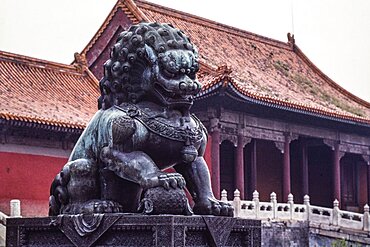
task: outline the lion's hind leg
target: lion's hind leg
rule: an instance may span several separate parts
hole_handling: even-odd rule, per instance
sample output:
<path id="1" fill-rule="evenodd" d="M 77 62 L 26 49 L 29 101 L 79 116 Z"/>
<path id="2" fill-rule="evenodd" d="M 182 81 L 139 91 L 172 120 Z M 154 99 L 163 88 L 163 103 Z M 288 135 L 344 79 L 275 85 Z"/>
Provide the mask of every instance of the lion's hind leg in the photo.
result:
<path id="1" fill-rule="evenodd" d="M 81 213 L 82 208 L 77 208 L 77 205 L 82 205 L 87 202 L 94 199 L 99 199 L 99 190 L 97 165 L 94 161 L 87 159 L 77 159 L 69 162 L 64 166 L 61 172 L 57 175 L 52 184 L 50 192 L 49 205 L 49 215 L 57 215 L 63 213 L 72 214 Z"/>

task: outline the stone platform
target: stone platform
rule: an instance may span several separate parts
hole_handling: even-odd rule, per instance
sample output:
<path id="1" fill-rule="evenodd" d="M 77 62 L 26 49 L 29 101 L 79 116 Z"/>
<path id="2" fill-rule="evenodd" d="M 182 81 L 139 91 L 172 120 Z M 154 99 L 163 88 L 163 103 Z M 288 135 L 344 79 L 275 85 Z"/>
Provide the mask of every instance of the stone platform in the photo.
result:
<path id="1" fill-rule="evenodd" d="M 121 214 L 97 214 L 93 215 L 79 215 L 38 218 L 11 218 L 7 219 L 7 237 L 6 242 L 8 247 L 15 246 L 138 246 L 142 247 L 147 246 L 162 246 L 167 247 L 174 246 L 178 247 L 185 246 L 214 246 L 218 247 L 231 246 L 261 246 L 261 222 L 257 220 L 250 220 L 228 217 L 206 216 L 180 216 L 166 215 L 152 216 Z"/>

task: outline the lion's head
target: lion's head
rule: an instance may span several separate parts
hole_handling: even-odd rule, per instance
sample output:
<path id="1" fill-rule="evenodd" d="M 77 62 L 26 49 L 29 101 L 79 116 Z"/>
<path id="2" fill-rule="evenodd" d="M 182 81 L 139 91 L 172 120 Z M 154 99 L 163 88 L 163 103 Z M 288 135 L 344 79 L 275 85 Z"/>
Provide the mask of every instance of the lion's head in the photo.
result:
<path id="1" fill-rule="evenodd" d="M 116 43 L 112 49 L 110 58 L 104 65 L 104 76 L 100 82 L 101 97 L 99 99 L 99 108 L 107 109 L 114 105 L 118 105 L 124 102 L 136 103 L 144 100 L 153 101 L 167 107 L 190 108 L 193 102 L 193 96 L 197 94 L 201 89 L 201 85 L 196 78 L 196 72 L 199 70 L 197 50 L 183 32 L 168 24 L 148 23 L 139 23 L 141 24 L 131 26 L 129 30 L 121 33 L 118 38 Z"/>

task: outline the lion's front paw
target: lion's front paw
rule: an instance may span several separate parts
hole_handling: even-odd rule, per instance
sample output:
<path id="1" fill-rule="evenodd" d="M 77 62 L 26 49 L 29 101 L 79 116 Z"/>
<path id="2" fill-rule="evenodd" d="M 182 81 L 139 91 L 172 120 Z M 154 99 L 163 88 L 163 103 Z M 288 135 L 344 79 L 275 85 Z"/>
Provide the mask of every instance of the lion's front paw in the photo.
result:
<path id="1" fill-rule="evenodd" d="M 180 174 L 176 173 L 171 173 L 160 172 L 153 174 L 144 181 L 144 188 L 151 188 L 160 186 L 163 187 L 168 190 L 171 188 L 175 189 L 179 188 L 182 189 L 185 187 L 186 183 L 184 178 Z"/>
<path id="2" fill-rule="evenodd" d="M 201 200 L 195 203 L 193 210 L 195 214 L 204 215 L 229 216 L 232 217 L 233 215 L 233 209 L 232 205 L 226 202 L 219 201 L 214 198 L 206 198 L 208 199 Z"/>
<path id="3" fill-rule="evenodd" d="M 171 186 L 173 189 L 177 189 L 178 188 L 182 189 L 185 187 L 186 183 L 184 179 L 181 174 L 175 173 L 165 173 L 163 174 L 158 176 L 160 186 L 161 186 L 167 189 L 170 189 Z"/>
<path id="4" fill-rule="evenodd" d="M 192 211 L 187 198 L 184 190 L 179 188 L 176 189 L 168 190 L 160 186 L 158 187 L 150 188 L 143 192 L 143 197 L 141 201 L 139 206 L 138 211 L 147 214 L 175 214 L 192 215 Z"/>

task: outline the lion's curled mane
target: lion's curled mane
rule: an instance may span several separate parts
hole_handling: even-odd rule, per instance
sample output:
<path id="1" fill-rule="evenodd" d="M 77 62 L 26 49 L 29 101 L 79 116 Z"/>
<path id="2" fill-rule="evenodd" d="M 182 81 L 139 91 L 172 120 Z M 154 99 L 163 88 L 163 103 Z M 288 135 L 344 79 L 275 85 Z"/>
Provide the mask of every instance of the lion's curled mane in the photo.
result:
<path id="1" fill-rule="evenodd" d="M 118 105 L 124 102 L 136 103 L 146 94 L 142 84 L 142 75 L 147 63 L 158 63 L 157 59 L 162 59 L 161 63 L 172 62 L 165 56 L 165 52 L 171 50 L 186 50 L 191 51 L 194 55 L 193 65 L 187 73 L 193 75 L 199 70 L 198 61 L 198 53 L 196 47 L 191 44 L 189 39 L 181 30 L 174 28 L 171 24 L 147 23 L 139 23 L 141 24 L 131 26 L 129 30 L 122 32 L 119 36 L 111 52 L 111 57 L 104 65 L 104 76 L 99 83 L 101 95 L 98 101 L 98 105 L 99 109 L 107 109 L 114 105 Z M 150 47 L 154 53 L 152 54 L 147 54 L 146 46 Z"/>

